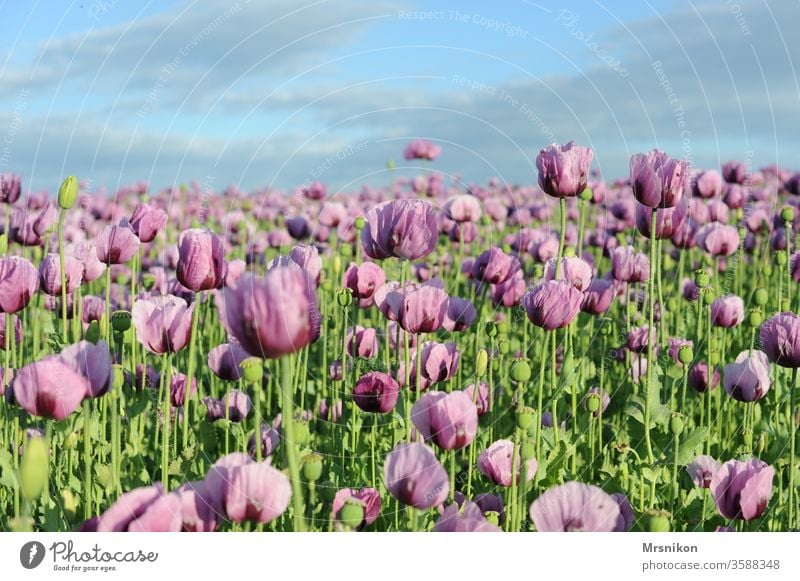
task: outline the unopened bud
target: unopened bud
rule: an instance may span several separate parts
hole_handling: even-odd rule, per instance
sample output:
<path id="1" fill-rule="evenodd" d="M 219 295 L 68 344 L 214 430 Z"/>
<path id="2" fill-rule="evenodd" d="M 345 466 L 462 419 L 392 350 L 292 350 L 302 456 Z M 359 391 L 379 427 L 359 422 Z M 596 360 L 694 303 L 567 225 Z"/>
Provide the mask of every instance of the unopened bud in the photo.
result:
<path id="1" fill-rule="evenodd" d="M 58 203 L 60 208 L 66 210 L 70 209 L 75 203 L 77 199 L 78 189 L 78 182 L 76 176 L 68 176 L 62 183 L 59 189 L 58 196 Z"/>
<path id="2" fill-rule="evenodd" d="M 32 437 L 25 444 L 20 469 L 20 483 L 23 494 L 28 501 L 31 502 L 39 498 L 48 482 L 49 478 L 49 470 L 48 447 L 47 443 L 44 438 L 38 437 Z"/>

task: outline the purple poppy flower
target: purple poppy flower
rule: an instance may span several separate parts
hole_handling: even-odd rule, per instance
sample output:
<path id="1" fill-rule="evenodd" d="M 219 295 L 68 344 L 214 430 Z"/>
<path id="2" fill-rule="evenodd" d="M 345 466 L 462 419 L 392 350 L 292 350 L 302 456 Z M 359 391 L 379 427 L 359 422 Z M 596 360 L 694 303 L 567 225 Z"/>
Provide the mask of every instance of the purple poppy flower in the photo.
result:
<path id="1" fill-rule="evenodd" d="M 619 505 L 620 514 L 613 532 L 626 532 L 630 530 L 635 521 L 635 516 L 628 497 L 622 493 L 618 492 L 610 495 L 611 497 Z"/>
<path id="2" fill-rule="evenodd" d="M 441 505 L 446 499 L 450 490 L 450 484 L 446 470 L 438 461 L 432 449 L 421 443 L 407 443 L 396 446 L 387 456 L 384 467 L 384 482 L 391 495 L 402 503 L 422 510 Z"/>
<path id="3" fill-rule="evenodd" d="M 203 402 L 207 409 L 206 420 L 211 423 L 218 420 L 226 418 L 226 409 L 228 419 L 233 422 L 241 422 L 249 415 L 252 408 L 252 402 L 250 398 L 246 393 L 236 390 L 231 390 L 224 398 L 219 400 L 211 397 L 203 398 Z"/>
<path id="4" fill-rule="evenodd" d="M 58 254 L 50 253 L 40 263 L 39 270 L 41 281 L 40 288 L 47 294 L 53 296 L 60 296 L 62 291 L 61 282 L 61 277 L 60 258 Z M 78 259 L 72 256 L 64 256 L 65 263 L 66 293 L 70 294 L 80 286 L 83 279 L 83 265 Z"/>
<path id="5" fill-rule="evenodd" d="M 175 490 L 175 494 L 179 497 L 181 504 L 180 512 L 182 520 L 182 530 L 186 532 L 215 532 L 221 523 L 223 507 L 216 504 L 209 494 L 204 481 L 191 481 L 182 485 Z"/>
<path id="6" fill-rule="evenodd" d="M 167 213 L 151 204 L 143 203 L 138 203 L 135 208 L 132 214 L 129 222 L 131 227 L 141 242 L 146 243 L 152 242 L 160 231 L 165 227 L 168 220 Z"/>
<path id="7" fill-rule="evenodd" d="M 585 291 L 581 305 L 581 311 L 587 313 L 594 315 L 603 315 L 609 310 L 617 293 L 615 281 L 603 278 L 594 278 Z"/>
<path id="8" fill-rule="evenodd" d="M 457 297 L 450 297 L 448 301 L 447 308 L 442 325 L 445 329 L 451 332 L 460 332 L 465 330 L 471 326 L 477 316 L 477 312 L 475 307 L 471 301 Z"/>
<path id="9" fill-rule="evenodd" d="M 163 485 L 157 481 L 154 485 L 135 489 L 122 495 L 99 517 L 96 527 L 96 532 L 124 532 L 129 530 L 129 526 L 144 514 L 156 501 L 164 496 Z M 181 523 L 179 522 L 176 531 L 181 529 Z M 176 510 L 180 517 L 180 509 Z"/>
<path id="10" fill-rule="evenodd" d="M 475 404 L 477 408 L 478 416 L 482 416 L 489 412 L 490 408 L 490 393 L 489 384 L 482 382 L 477 384 L 477 395 L 475 392 L 475 384 L 471 384 L 463 390 Z"/>
<path id="11" fill-rule="evenodd" d="M 214 374 L 221 379 L 229 381 L 237 381 L 242 378 L 243 372 L 240 364 L 250 356 L 234 338 L 229 343 L 225 343 L 218 346 L 211 350 L 208 355 L 207 362 L 209 367 Z"/>
<path id="12" fill-rule="evenodd" d="M 477 197 L 467 194 L 461 194 L 451 198 L 444 204 L 444 212 L 453 221 L 459 223 L 476 223 L 480 220 L 482 213 L 481 201 Z"/>
<path id="13" fill-rule="evenodd" d="M 753 350 L 755 351 L 744 351 L 738 355 L 734 363 L 726 365 L 723 371 L 723 384 L 727 393 L 737 401 L 746 402 L 754 402 L 764 397 L 771 387 L 769 364 L 767 356 L 763 351 Z"/>
<path id="14" fill-rule="evenodd" d="M 713 222 L 702 227 L 697 233 L 696 237 L 698 246 L 713 256 L 732 256 L 737 250 L 740 243 L 740 239 L 738 231 L 736 227 L 717 222 Z"/>
<path id="15" fill-rule="evenodd" d="M 693 365 L 688 372 L 688 384 L 696 391 L 702 393 L 713 390 L 718 386 L 720 378 L 718 369 L 714 368 L 711 377 L 711 381 L 709 384 L 709 375 L 707 363 L 702 361 Z"/>
<path id="16" fill-rule="evenodd" d="M 478 467 L 482 474 L 495 484 L 504 487 L 510 487 L 512 483 L 512 454 L 514 450 L 514 443 L 509 440 L 502 439 L 496 441 L 480 454 L 478 460 Z M 534 477 L 538 468 L 538 464 L 535 458 L 530 458 L 527 462 L 526 479 L 529 483 Z M 519 447 L 517 446 L 513 461 L 513 471 L 519 483 L 520 477 L 520 466 Z"/>
<path id="17" fill-rule="evenodd" d="M 414 261 L 425 257 L 434 250 L 438 241 L 438 231 L 435 214 L 429 203 L 419 200 L 402 199 L 382 203 L 369 209 L 366 213 L 366 224 L 361 234 L 361 241 L 365 254 L 374 259 L 382 259 L 393 257 Z"/>
<path id="18" fill-rule="evenodd" d="M 246 273 L 233 287 L 226 289 L 224 298 L 225 314 L 223 318 L 231 333 L 250 354 L 261 357 L 275 358 L 298 351 L 318 338 L 320 330 L 320 315 L 317 307 L 316 292 L 306 272 L 296 267 L 279 267 L 268 271 L 262 279 Z"/>
<path id="19" fill-rule="evenodd" d="M 124 221 L 117 225 L 111 225 L 105 226 L 95 239 L 96 254 L 99 261 L 107 265 L 127 263 L 139 250 L 140 242 L 133 229 Z"/>
<path id="20" fill-rule="evenodd" d="M 350 357 L 357 357 L 369 359 L 377 356 L 379 348 L 376 329 L 372 328 L 365 328 L 359 325 L 355 327 L 349 327 L 346 332 L 346 337 L 345 339 L 347 352 Z"/>
<path id="21" fill-rule="evenodd" d="M 782 367 L 795 368 L 800 367 L 800 317 L 790 312 L 784 312 L 774 316 L 763 323 L 760 330 L 760 339 L 769 360 Z"/>
<path id="22" fill-rule="evenodd" d="M 430 161 L 434 160 L 441 154 L 441 147 L 423 139 L 418 139 L 409 143 L 404 150 L 403 155 L 406 160 L 420 159 Z"/>
<path id="23" fill-rule="evenodd" d="M 182 231 L 178 240 L 179 255 L 176 273 L 177 279 L 183 286 L 192 291 L 197 292 L 218 288 L 222 286 L 224 274 L 224 256 L 223 243 L 220 237 L 208 230 L 196 229 Z"/>
<path id="24" fill-rule="evenodd" d="M 429 392 L 423 395 L 414 405 L 411 410 L 411 418 L 414 425 L 423 438 L 427 441 L 431 441 L 444 450 L 451 450 L 460 449 L 471 443 L 477 434 L 478 422 L 477 408 L 467 393 L 460 391 L 455 391 L 447 394 L 440 392 Z"/>
<path id="25" fill-rule="evenodd" d="M 379 517 L 381 510 L 381 501 L 380 494 L 375 488 L 364 488 L 360 489 L 350 488 L 340 489 L 335 495 L 332 504 L 332 511 L 335 522 L 340 523 L 340 513 L 346 502 L 355 502 L 363 506 L 364 512 L 364 517 L 361 523 L 355 529 L 361 530 L 373 523 Z"/>
<path id="26" fill-rule="evenodd" d="M 25 308 L 39 288 L 40 280 L 39 274 L 35 267 L 26 259 L 15 256 L 0 257 L 0 312 L 9 313 L 17 313 Z"/>
<path id="27" fill-rule="evenodd" d="M 747 176 L 747 165 L 738 161 L 729 161 L 722 165 L 722 176 L 727 183 L 744 184 Z"/>
<path id="28" fill-rule="evenodd" d="M 21 178 L 18 174 L 4 173 L 0 175 L 0 203 L 12 205 L 17 202 L 21 194 Z"/>
<path id="29" fill-rule="evenodd" d="M 746 461 L 732 460 L 725 462 L 713 476 L 711 481 L 710 488 L 720 514 L 727 519 L 742 519 L 750 521 L 760 517 L 765 511 L 772 492 L 772 483 L 774 475 L 774 469 L 763 461 L 756 459 L 751 459 Z"/>
<path id="30" fill-rule="evenodd" d="M 262 458 L 266 458 L 272 455 L 276 450 L 280 442 L 280 435 L 277 428 L 266 423 L 262 423 L 260 431 L 261 449 L 261 454 Z M 257 455 L 255 434 L 252 434 L 248 441 L 248 453 L 254 460 Z"/>
<path id="31" fill-rule="evenodd" d="M 481 508 L 475 503 L 465 500 L 461 506 L 455 503 L 450 505 L 445 508 L 433 528 L 433 532 L 501 532 L 501 529 L 487 520 Z"/>
<path id="32" fill-rule="evenodd" d="M 708 170 L 698 173 L 693 182 L 693 194 L 698 197 L 707 199 L 719 196 L 722 192 L 723 182 L 721 174 L 715 170 Z"/>
<path id="33" fill-rule="evenodd" d="M 499 248 L 493 247 L 479 255 L 473 264 L 472 271 L 473 278 L 479 281 L 497 285 L 505 282 L 515 274 L 521 267 L 518 259 L 511 255 L 505 253 Z"/>
<path id="34" fill-rule="evenodd" d="M 409 373 L 409 388 L 413 391 L 422 391 L 427 389 L 433 384 L 444 381 L 454 376 L 458 369 L 460 354 L 454 342 L 445 343 L 431 342 L 424 342 L 421 347 L 420 360 L 421 364 L 420 375 L 420 386 L 417 385 L 417 363 L 416 348 L 411 352 L 410 357 L 411 363 Z M 398 381 L 401 386 L 405 386 L 405 365 L 402 361 L 398 367 L 397 376 Z"/>
<path id="35" fill-rule="evenodd" d="M 397 382 L 388 374 L 376 371 L 364 374 L 357 382 L 353 389 L 353 401 L 360 409 L 366 412 L 383 414 L 391 412 L 396 406 L 400 388 Z"/>
<path id="36" fill-rule="evenodd" d="M 611 258 L 612 264 L 612 275 L 614 279 L 623 282 L 633 283 L 640 282 L 645 282 L 649 279 L 650 267 L 649 258 L 643 253 L 636 253 L 633 247 L 629 246 L 615 248 L 612 252 Z"/>
<path id="37" fill-rule="evenodd" d="M 290 252 L 289 258 L 308 273 L 312 280 L 319 284 L 322 267 L 322 260 L 316 246 L 299 244 L 294 246 Z"/>
<path id="38" fill-rule="evenodd" d="M 702 488 L 710 488 L 714 475 L 720 470 L 720 463 L 710 456 L 702 455 L 695 458 L 686 468 L 688 474 L 695 486 Z"/>
<path id="39" fill-rule="evenodd" d="M 531 505 L 530 515 L 538 532 L 611 532 L 616 529 L 621 513 L 619 503 L 597 486 L 572 481 L 549 489 L 540 495 Z"/>
<path id="40" fill-rule="evenodd" d="M 586 190 L 593 153 L 591 148 L 575 145 L 573 140 L 566 144 L 560 145 L 554 143 L 539 151 L 536 161 L 539 186 L 545 193 L 553 197 L 560 198 L 574 197 Z"/>
<path id="41" fill-rule="evenodd" d="M 412 334 L 429 333 L 437 331 L 443 325 L 449 305 L 449 298 L 446 292 L 442 289 L 429 284 L 425 284 L 412 289 L 404 293 L 401 307 L 399 311 L 398 322 L 404 330 Z"/>
<path id="42" fill-rule="evenodd" d="M 523 297 L 522 302 L 530 321 L 535 325 L 549 331 L 568 326 L 578 314 L 583 300 L 583 294 L 569 283 L 561 281 L 548 281 L 537 286 Z"/>
<path id="43" fill-rule="evenodd" d="M 188 344 L 191 334 L 191 324 L 192 314 L 195 304 L 189 305 L 182 299 L 171 295 L 164 295 L 147 299 L 141 298 L 135 302 L 132 311 L 132 320 L 139 342 L 152 353 L 159 355 L 166 353 L 176 353 L 182 349 Z"/>
<path id="44" fill-rule="evenodd" d="M 684 160 L 671 159 L 665 152 L 655 149 L 645 154 L 634 154 L 630 159 L 630 183 L 635 197 L 638 202 L 649 208 L 670 208 L 676 206 L 681 199 L 689 177 L 688 170 L 688 163 Z"/>
<path id="45" fill-rule="evenodd" d="M 65 254 L 77 258 L 83 266 L 83 280 L 86 282 L 91 282 L 99 278 L 104 274 L 107 265 L 100 261 L 97 255 L 96 247 L 92 241 L 82 241 L 80 242 L 68 245 L 65 249 Z"/>
<path id="46" fill-rule="evenodd" d="M 580 258 L 574 256 L 563 258 L 559 270 L 559 275 L 557 280 L 569 282 L 579 291 L 586 291 L 590 286 L 593 276 L 593 269 L 587 262 Z M 547 261 L 545 268 L 545 280 L 555 280 L 555 258 Z"/>

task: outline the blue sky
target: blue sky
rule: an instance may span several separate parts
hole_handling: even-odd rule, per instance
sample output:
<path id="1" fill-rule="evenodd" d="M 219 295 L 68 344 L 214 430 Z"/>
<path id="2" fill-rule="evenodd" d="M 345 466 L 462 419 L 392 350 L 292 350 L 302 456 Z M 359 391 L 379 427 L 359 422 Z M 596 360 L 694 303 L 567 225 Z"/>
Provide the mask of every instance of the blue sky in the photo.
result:
<path id="1" fill-rule="evenodd" d="M 713 167 L 735 157 L 756 166 L 773 163 L 800 167 L 800 85 L 796 75 L 800 45 L 792 26 L 800 15 L 798 0 L 474 1 L 251 0 L 24 2 L 0 2 L 6 34 L 0 36 L 0 82 L 4 103 L 0 113 L 0 171 L 18 171 L 31 189 L 53 189 L 69 172 L 111 190 L 141 178 L 160 188 L 194 179 L 216 189 L 235 182 L 246 188 L 268 185 L 288 189 L 317 178 L 344 192 L 387 182 L 386 161 L 393 158 L 408 175 L 420 170 L 401 161 L 400 152 L 410 138 L 425 137 L 441 144 L 444 152 L 432 167 L 477 183 L 493 176 L 515 183 L 535 181 L 535 155 L 547 142 L 575 140 L 596 149 L 595 167 L 609 179 L 625 174 L 630 154 L 657 146 L 700 167 Z"/>

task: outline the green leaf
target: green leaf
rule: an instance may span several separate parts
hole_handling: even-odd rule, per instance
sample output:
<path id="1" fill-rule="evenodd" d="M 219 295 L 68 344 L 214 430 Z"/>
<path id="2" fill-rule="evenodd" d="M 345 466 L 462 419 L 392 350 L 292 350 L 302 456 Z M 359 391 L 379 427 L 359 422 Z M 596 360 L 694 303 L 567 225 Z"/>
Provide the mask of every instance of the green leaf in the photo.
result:
<path id="1" fill-rule="evenodd" d="M 682 368 L 678 365 L 671 365 L 667 372 L 667 376 L 674 380 L 682 380 L 683 372 Z"/>
<path id="2" fill-rule="evenodd" d="M 691 430 L 687 435 L 679 444 L 677 457 L 679 465 L 685 465 L 691 462 L 697 455 L 698 448 L 704 443 L 708 435 L 708 430 L 705 426 Z"/>
<path id="3" fill-rule="evenodd" d="M 0 485 L 13 490 L 17 489 L 18 485 L 18 480 L 13 465 L 13 458 L 10 452 L 4 449 L 0 449 Z"/>

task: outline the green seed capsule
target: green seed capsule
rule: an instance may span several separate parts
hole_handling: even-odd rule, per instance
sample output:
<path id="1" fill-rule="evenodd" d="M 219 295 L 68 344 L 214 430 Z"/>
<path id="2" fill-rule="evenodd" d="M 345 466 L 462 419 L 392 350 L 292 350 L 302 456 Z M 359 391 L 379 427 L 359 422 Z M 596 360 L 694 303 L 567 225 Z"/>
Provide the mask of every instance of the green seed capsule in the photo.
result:
<path id="1" fill-rule="evenodd" d="M 510 351 L 510 342 L 506 340 L 501 340 L 498 344 L 498 352 L 502 355 L 507 355 Z"/>
<path id="2" fill-rule="evenodd" d="M 591 201 L 593 198 L 593 192 L 591 188 L 587 187 L 579 194 L 579 198 L 584 201 Z"/>
<path id="3" fill-rule="evenodd" d="M 670 514 L 666 511 L 652 510 L 647 513 L 647 527 L 649 532 L 670 532 Z"/>
<path id="4" fill-rule="evenodd" d="M 712 351 L 709 356 L 709 360 L 712 366 L 717 366 L 720 362 L 720 356 L 719 352 L 715 351 Z"/>
<path id="5" fill-rule="evenodd" d="M 794 209 L 790 206 L 785 206 L 781 209 L 780 216 L 781 220 L 786 223 L 794 221 L 795 214 Z"/>
<path id="6" fill-rule="evenodd" d="M 354 529 L 360 526 L 364 519 L 364 506 L 359 502 L 349 498 L 339 512 L 339 521 L 345 526 L 349 528 Z"/>
<path id="7" fill-rule="evenodd" d="M 527 407 L 523 407 L 525 408 L 520 409 L 517 415 L 517 425 L 521 430 L 526 430 L 535 422 L 536 414 L 534 409 Z"/>
<path id="8" fill-rule="evenodd" d="M 497 325 L 493 322 L 487 322 L 484 326 L 487 336 L 491 338 L 496 337 L 498 333 Z"/>
<path id="9" fill-rule="evenodd" d="M 706 271 L 701 269 L 695 272 L 695 282 L 696 286 L 702 289 L 709 286 L 710 282 L 710 277 Z"/>
<path id="10" fill-rule="evenodd" d="M 764 275 L 768 277 L 772 275 L 773 270 L 771 264 L 767 261 L 765 261 L 762 266 L 762 271 Z"/>
<path id="11" fill-rule="evenodd" d="M 768 303 L 769 299 L 769 295 L 768 291 L 764 288 L 758 288 L 755 292 L 754 297 L 755 301 L 758 306 L 764 306 Z"/>
<path id="12" fill-rule="evenodd" d="M 715 299 L 715 294 L 713 289 L 709 288 L 705 288 L 702 293 L 704 302 L 707 305 L 711 305 Z"/>
<path id="13" fill-rule="evenodd" d="M 748 313 L 748 324 L 752 327 L 759 327 L 763 321 L 763 315 L 760 310 L 754 309 Z"/>
<path id="14" fill-rule="evenodd" d="M 688 345 L 684 345 L 679 348 L 678 355 L 678 359 L 682 364 L 687 365 L 692 361 L 694 357 L 693 348 Z"/>
<path id="15" fill-rule="evenodd" d="M 303 457 L 302 462 L 302 466 L 303 476 L 306 481 L 315 482 L 321 477 L 323 468 L 323 457 L 319 454 L 315 453 L 311 453 Z"/>
<path id="16" fill-rule="evenodd" d="M 574 248 L 572 247 L 565 247 L 563 253 L 565 258 L 569 258 L 574 257 L 576 253 Z"/>
<path id="17" fill-rule="evenodd" d="M 304 423 L 296 422 L 294 428 L 295 436 L 295 440 L 296 444 L 301 445 L 305 444 L 308 440 L 309 436 L 309 430 L 308 426 Z"/>
<path id="18" fill-rule="evenodd" d="M 342 307 L 349 307 L 352 303 L 353 299 L 352 295 L 352 291 L 349 289 L 341 289 L 337 294 L 337 300 L 338 304 Z"/>
<path id="19" fill-rule="evenodd" d="M 328 292 L 330 292 L 333 286 L 332 280 L 328 278 L 325 278 L 321 283 L 320 287 L 323 291 Z"/>
<path id="20" fill-rule="evenodd" d="M 23 494 L 28 501 L 31 502 L 39 498 L 48 482 L 49 478 L 49 470 L 48 447 L 47 443 L 44 438 L 38 437 L 32 437 L 25 444 L 20 469 L 20 483 Z"/>
<path id="21" fill-rule="evenodd" d="M 130 312 L 125 310 L 117 310 L 112 313 L 112 327 L 116 332 L 123 333 L 127 331 L 131 326 L 132 316 Z"/>
<path id="22" fill-rule="evenodd" d="M 487 521 L 495 525 L 495 526 L 499 526 L 499 513 L 495 511 L 489 511 L 485 513 L 484 514 L 484 518 L 485 517 Z"/>
<path id="23" fill-rule="evenodd" d="M 262 380 L 263 374 L 263 363 L 261 359 L 256 357 L 250 357 L 243 360 L 240 365 L 244 381 L 248 383 L 258 383 Z"/>
<path id="24" fill-rule="evenodd" d="M 511 378 L 516 382 L 526 382 L 531 379 L 532 371 L 530 365 L 525 359 L 521 359 L 515 361 L 511 369 Z"/>
<path id="25" fill-rule="evenodd" d="M 787 256 L 785 251 L 778 251 L 774 256 L 775 264 L 782 267 L 786 265 L 788 260 Z"/>
<path id="26" fill-rule="evenodd" d="M 355 219 L 354 224 L 355 228 L 360 232 L 365 227 L 366 223 L 364 216 L 359 216 Z"/>
<path id="27" fill-rule="evenodd" d="M 593 393 L 588 396 L 586 403 L 586 410 L 593 414 L 599 411 L 600 407 L 600 399 L 599 394 Z"/>

